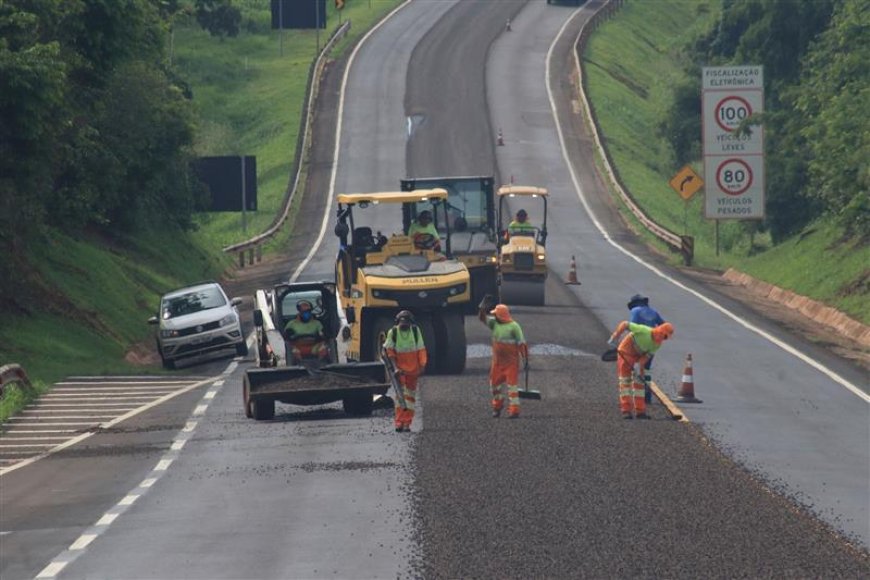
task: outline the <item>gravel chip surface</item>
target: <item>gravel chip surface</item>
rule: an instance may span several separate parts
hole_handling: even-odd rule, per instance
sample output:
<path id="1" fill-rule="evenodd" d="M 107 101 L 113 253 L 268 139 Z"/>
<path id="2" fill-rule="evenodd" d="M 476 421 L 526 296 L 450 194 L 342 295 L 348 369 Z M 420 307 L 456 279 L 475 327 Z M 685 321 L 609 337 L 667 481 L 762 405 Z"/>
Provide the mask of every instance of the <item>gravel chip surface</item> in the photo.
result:
<path id="1" fill-rule="evenodd" d="M 623 421 L 617 409 L 615 365 L 583 356 L 534 356 L 530 387 L 542 390 L 543 401 L 524 400 L 521 419 L 491 418 L 487 383 L 488 359 L 471 359 L 463 376 L 422 378 L 424 430 L 414 435 L 415 481 L 413 489 L 423 553 L 416 566 L 422 578 L 862 578 L 870 572 L 868 553 L 854 548 L 786 497 L 774 492 L 708 442 L 697 427 L 671 420 L 662 404 L 653 404 L 650 421 Z M 515 318 L 523 325 L 528 341 L 556 343 L 585 352 L 600 350 L 608 334 L 586 310 L 557 307 L 515 310 Z M 486 329 L 470 317 L 466 325 L 470 343 L 487 342 Z"/>

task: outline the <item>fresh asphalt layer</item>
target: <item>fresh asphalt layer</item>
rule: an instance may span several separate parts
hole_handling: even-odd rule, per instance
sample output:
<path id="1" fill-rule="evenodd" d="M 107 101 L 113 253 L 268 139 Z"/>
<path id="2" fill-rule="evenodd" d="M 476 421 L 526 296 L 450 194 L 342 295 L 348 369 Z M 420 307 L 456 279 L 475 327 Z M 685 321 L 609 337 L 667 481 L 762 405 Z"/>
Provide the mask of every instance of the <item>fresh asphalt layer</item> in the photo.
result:
<path id="1" fill-rule="evenodd" d="M 866 403 L 693 295 L 674 287 L 614 248 L 588 219 L 560 150 L 543 75 L 549 48 L 566 22 L 575 29 L 597 3 L 580 10 L 537 2 L 412 2 L 408 3 L 368 39 L 353 59 L 345 82 L 338 63 L 327 72 L 308 189 L 284 271 L 277 278 L 268 265 L 252 270 L 257 288 L 285 279 L 332 279 L 336 247 L 331 220 L 320 227 L 332 193 L 397 189 L 399 177 L 450 168 L 449 153 L 438 153 L 438 167 L 428 167 L 423 128 L 446 125 L 456 143 L 484 141 L 471 149 L 483 153 L 463 173 L 517 175 L 522 182 L 548 186 L 554 195 L 549 249 L 551 270 L 546 307 L 513 310 L 533 347 L 530 387 L 542 390 L 542 401 L 524 401 L 521 419 L 514 421 L 488 416 L 486 329 L 471 316 L 466 323 L 470 356 L 465 374 L 422 377 L 420 413 L 411 434 L 392 433 L 388 409 L 362 419 L 345 418 L 337 406 L 310 409 L 279 405 L 274 422 L 246 420 L 241 405 L 241 367 L 227 367 L 218 380 L 121 425 L 123 432 L 96 434 L 85 447 L 38 462 L 0 479 L 0 577 L 178 578 L 595 577 L 860 577 L 868 575 L 867 548 L 851 546 L 843 535 L 861 524 L 861 483 L 849 479 L 866 464 Z M 653 377 L 669 392 L 678 383 L 685 352 L 696 352 L 695 380 L 703 404 L 686 410 L 693 423 L 676 423 L 656 404 L 650 421 L 622 421 L 617 411 L 614 367 L 597 359 L 611 326 L 622 316 L 627 295 L 648 292 L 677 327 L 677 340 L 663 348 Z M 564 138 L 581 183 L 590 207 L 607 210 L 593 195 L 597 182 L 588 164 L 588 138 L 574 129 Z M 559 281 L 570 254 L 577 254 L 582 286 L 569 288 Z M 439 112 L 436 93 L 406 89 L 427 84 L 464 95 Z M 503 125 L 507 144 L 496 153 L 490 128 Z M 445 49 L 446 68 L 430 47 L 463 44 L 457 54 Z M 825 520 L 815 519 L 793 499 L 820 510 L 832 504 Z M 398 218 L 382 214 L 375 224 L 391 233 Z M 852 413 L 863 419 L 863 440 L 855 437 Z M 631 237 L 614 233 L 609 238 L 630 245 Z M 497 35 L 511 17 L 513 32 Z M 343 108 L 338 105 L 342 84 L 347 87 Z M 340 119 L 340 132 L 323 127 Z M 324 243 L 308 255 L 322 231 Z M 837 484 L 833 495 L 817 491 Z M 812 438 L 827 435 L 827 447 Z"/>

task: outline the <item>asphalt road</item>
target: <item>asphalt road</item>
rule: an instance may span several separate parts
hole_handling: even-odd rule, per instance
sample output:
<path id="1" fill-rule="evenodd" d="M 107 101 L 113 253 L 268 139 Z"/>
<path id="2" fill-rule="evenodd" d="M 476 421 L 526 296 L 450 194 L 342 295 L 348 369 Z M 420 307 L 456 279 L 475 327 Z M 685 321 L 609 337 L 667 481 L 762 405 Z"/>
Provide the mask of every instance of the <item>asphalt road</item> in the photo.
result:
<path id="1" fill-rule="evenodd" d="M 275 421 L 255 422 L 243 417 L 239 366 L 232 362 L 210 382 L 81 445 L 0 478 L 0 574 L 3 578 L 52 577 L 170 578 L 595 577 L 864 577 L 869 572 L 866 548 L 867 474 L 867 405 L 860 397 L 619 250 L 610 241 L 638 250 L 626 233 L 601 234 L 584 211 L 583 198 L 607 226 L 619 225 L 595 192 L 598 185 L 587 159 L 589 142 L 571 117 L 561 122 L 580 193 L 563 158 L 543 74 L 548 50 L 564 24 L 576 27 L 595 3 L 581 11 L 534 2 L 417 2 L 408 3 L 365 42 L 350 66 L 343 109 L 338 106 L 343 79 L 338 65 L 326 77 L 309 188 L 288 255 L 252 269 L 237 288 L 267 285 L 283 279 L 331 279 L 336 246 L 331 223 L 319 221 L 333 193 L 395 189 L 401 175 L 442 173 L 451 167 L 449 150 L 462 158 L 463 173 L 493 173 L 547 186 L 554 194 L 547 307 L 514 309 L 533 347 L 531 386 L 543 391 L 543 401 L 525 401 L 520 420 L 491 419 L 487 405 L 485 328 L 468 318 L 469 365 L 461 377 L 423 377 L 421 407 L 412 434 L 393 433 L 386 409 L 364 419 L 347 419 L 336 406 L 312 409 L 279 405 Z M 618 419 L 614 368 L 596 359 L 610 328 L 624 313 L 625 298 L 637 291 L 648 293 L 677 328 L 677 339 L 657 359 L 656 381 L 667 389 L 678 383 L 684 353 L 695 352 L 697 391 L 705 404 L 687 410 L 692 424 L 672 422 L 659 404 L 649 422 Z M 559 280 L 570 255 L 577 254 L 583 286 L 568 289 Z M 465 134 L 473 154 L 459 146 L 441 148 L 426 136 Z M 437 92 L 406 87 L 452 88 L 463 96 L 441 111 Z M 552 59 L 555 82 L 564 89 L 565 56 Z M 506 132 L 504 148 L 485 143 L 498 125 Z M 390 232 L 399 219 L 383 214 L 375 224 Z M 858 530 L 857 550 L 843 537 Z M 497 35 L 511 16 L 511 35 Z M 339 139 L 328 123 L 341 118 Z M 801 504 L 821 511 L 822 521 L 812 516 Z M 428 167 L 426 151 L 441 151 Z M 557 110 L 570 105 L 556 97 Z"/>

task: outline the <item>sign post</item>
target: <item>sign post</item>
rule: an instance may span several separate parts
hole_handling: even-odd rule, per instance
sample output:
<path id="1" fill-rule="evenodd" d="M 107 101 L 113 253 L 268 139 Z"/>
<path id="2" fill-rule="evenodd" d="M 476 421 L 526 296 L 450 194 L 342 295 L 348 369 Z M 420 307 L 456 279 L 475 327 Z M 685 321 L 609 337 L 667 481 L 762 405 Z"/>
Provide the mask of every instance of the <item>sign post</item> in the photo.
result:
<path id="1" fill-rule="evenodd" d="M 763 129 L 759 124 L 744 132 L 737 131 L 744 120 L 763 111 L 763 68 L 759 66 L 728 66 L 724 67 L 704 67 L 702 74 L 702 89 L 704 172 L 707 184 L 705 202 L 705 217 L 716 220 L 729 219 L 763 219 L 765 214 Z"/>
<path id="2" fill-rule="evenodd" d="M 687 224 L 688 207 L 689 201 L 694 194 L 703 187 L 704 181 L 688 164 L 681 169 L 669 180 L 669 185 L 684 199 L 684 233 L 683 238 L 686 238 L 688 229 Z M 683 245 L 684 255 L 687 245 L 684 241 Z"/>

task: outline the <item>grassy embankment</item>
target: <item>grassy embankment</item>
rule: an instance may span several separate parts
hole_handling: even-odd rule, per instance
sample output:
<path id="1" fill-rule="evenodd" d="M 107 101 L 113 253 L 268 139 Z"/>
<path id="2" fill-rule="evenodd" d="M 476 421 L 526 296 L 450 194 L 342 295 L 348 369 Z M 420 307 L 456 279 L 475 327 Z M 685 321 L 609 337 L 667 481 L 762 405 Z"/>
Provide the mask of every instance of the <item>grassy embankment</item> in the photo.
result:
<path id="1" fill-rule="evenodd" d="M 177 73 L 189 83 L 201 122 L 196 145 L 197 155 L 256 155 L 258 171 L 258 212 L 247 212 L 247 233 L 242 231 L 240 213 L 205 214 L 198 217 L 198 230 L 188 234 L 140 234 L 125 240 L 77 239 L 58 233 L 48 234 L 40 243 L 28 248 L 28 258 L 41 284 L 33 293 L 33 307 L 27 312 L 4 312 L 0 335 L 0 364 L 21 363 L 39 390 L 64 377 L 76 374 L 160 373 L 159 367 L 146 367 L 124 360 L 130 346 L 144 341 L 149 346 L 153 329 L 145 322 L 156 310 L 160 293 L 197 280 L 219 278 L 232 264 L 234 257 L 223 254 L 222 246 L 249 238 L 269 226 L 283 199 L 295 150 L 309 67 L 317 49 L 318 37 L 316 30 L 284 30 L 282 56 L 279 32 L 270 30 L 269 3 L 249 0 L 240 3 L 245 20 L 240 36 L 221 40 L 211 37 L 191 23 L 180 25 L 175 33 L 173 63 Z M 339 43 L 333 54 L 338 54 L 401 1 L 348 2 L 340 20 L 353 22 L 348 36 Z M 26 403 L 27 399 L 16 395 L 0 401 L 0 422 Z M 328 3 L 328 28 L 319 32 L 320 47 L 340 24 L 332 3 Z M 286 242 L 289 227 L 273 243 Z"/>
<path id="2" fill-rule="evenodd" d="M 821 217 L 799 235 L 773 247 L 767 235 L 757 233 L 750 249 L 750 237 L 737 221 L 720 223 L 720 254 L 716 255 L 714 221 L 704 219 L 703 196 L 699 193 L 687 204 L 668 186 L 668 181 L 679 169 L 663 139 L 657 136 L 656 125 L 667 104 L 669 87 L 682 75 L 680 53 L 686 42 L 714 23 L 719 9 L 719 2 L 711 0 L 658 0 L 654 2 L 629 2 L 593 35 L 585 56 L 590 98 L 606 137 L 607 146 L 624 183 L 651 218 L 675 232 L 694 235 L 696 266 L 723 269 L 731 267 L 768 282 L 823 302 L 848 314 L 857 320 L 870 324 L 867 275 L 870 262 L 870 247 L 853 242 L 841 243 L 842 231 L 829 218 Z M 699 159 L 692 167 L 702 176 L 703 168 Z"/>

